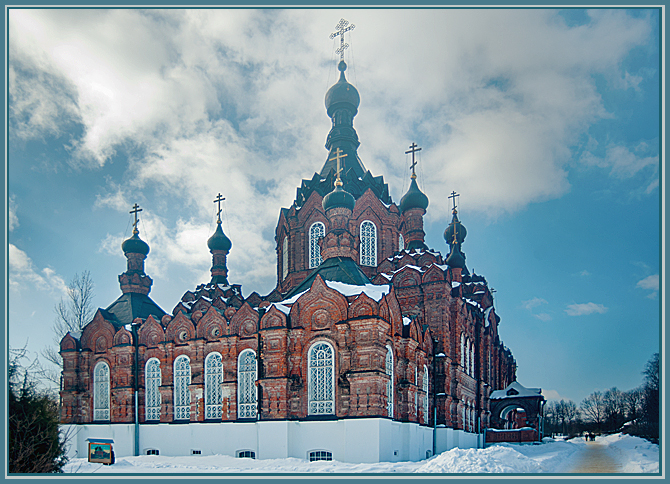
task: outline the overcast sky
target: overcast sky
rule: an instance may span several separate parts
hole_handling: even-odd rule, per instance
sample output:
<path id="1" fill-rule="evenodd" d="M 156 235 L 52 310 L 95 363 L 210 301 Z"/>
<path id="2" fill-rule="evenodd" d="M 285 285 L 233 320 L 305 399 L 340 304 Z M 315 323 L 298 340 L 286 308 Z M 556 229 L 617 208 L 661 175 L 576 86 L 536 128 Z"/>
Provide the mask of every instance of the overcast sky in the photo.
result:
<path id="1" fill-rule="evenodd" d="M 426 217 L 427 245 L 447 254 L 442 234 L 450 219 L 448 192 L 461 193 L 459 214 L 469 233 L 463 245 L 469 269 L 485 276 L 495 292 L 501 337 L 517 359 L 519 383 L 542 388 L 547 397 L 580 401 L 594 390 L 630 389 L 641 384 L 644 364 L 659 347 L 659 133 L 659 16 L 656 10 L 442 9 L 141 10 L 11 9 L 9 13 L 9 160 L 8 164 L 9 344 L 36 352 L 52 342 L 53 307 L 76 272 L 90 271 L 95 283 L 94 306 L 105 308 L 120 295 L 117 276 L 126 269 L 120 243 L 132 233 L 130 207 L 140 204 L 140 235 L 151 247 L 145 270 L 155 280 L 150 296 L 169 313 L 185 292 L 208 280 L 211 257 L 205 242 L 215 229 L 217 193 L 225 195 L 223 229 L 234 243 L 228 259 L 230 282 L 243 284 L 243 295 L 269 293 L 276 284 L 274 230 L 281 207 L 290 207 L 301 180 L 320 170 L 327 156 L 324 146 L 330 123 L 323 104 L 326 91 L 337 79 L 337 40 L 328 39 L 341 17 L 357 26 L 346 39 L 347 78 L 358 88 L 362 100 L 354 124 L 361 141 L 359 156 L 373 175 L 383 175 L 396 204 L 408 186 L 409 162 L 404 152 L 415 141 L 420 147 L 418 182 L 431 201 Z"/>

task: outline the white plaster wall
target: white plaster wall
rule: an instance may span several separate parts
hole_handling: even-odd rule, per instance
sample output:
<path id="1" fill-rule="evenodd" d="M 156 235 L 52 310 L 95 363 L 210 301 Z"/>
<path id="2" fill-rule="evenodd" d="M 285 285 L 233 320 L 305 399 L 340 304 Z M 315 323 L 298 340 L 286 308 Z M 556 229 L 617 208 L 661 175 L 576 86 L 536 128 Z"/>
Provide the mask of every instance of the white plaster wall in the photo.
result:
<path id="1" fill-rule="evenodd" d="M 414 461 L 426 459 L 426 450 L 432 450 L 433 429 L 413 423 L 397 422 L 380 418 L 364 418 L 327 421 L 279 421 L 174 424 L 140 425 L 140 454 L 146 454 L 146 449 L 158 449 L 161 455 L 169 456 L 190 455 L 192 450 L 200 450 L 203 455 L 223 454 L 235 456 L 240 450 L 253 450 L 259 459 L 295 457 L 307 460 L 309 451 L 322 450 L 331 452 L 334 460 L 355 463 Z M 134 424 L 97 425 L 74 425 L 62 426 L 63 432 L 70 435 L 67 452 L 68 457 L 87 458 L 87 438 L 113 439 L 115 456 L 132 456 L 134 452 Z M 456 447 L 466 448 L 481 446 L 481 435 L 441 427 L 436 429 L 437 453 Z"/>

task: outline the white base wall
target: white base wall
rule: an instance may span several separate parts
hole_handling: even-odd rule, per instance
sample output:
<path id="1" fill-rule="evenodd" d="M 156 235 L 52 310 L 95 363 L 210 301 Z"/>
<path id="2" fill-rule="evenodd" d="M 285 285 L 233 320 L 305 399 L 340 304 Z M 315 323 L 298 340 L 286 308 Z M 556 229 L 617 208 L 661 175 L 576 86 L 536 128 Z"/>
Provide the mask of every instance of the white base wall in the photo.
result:
<path id="1" fill-rule="evenodd" d="M 308 459 L 311 451 L 319 450 L 332 452 L 333 460 L 352 463 L 418 461 L 432 455 L 433 441 L 433 429 L 412 423 L 394 421 L 378 418 L 363 418 L 322 421 L 264 421 L 243 423 L 237 422 L 140 425 L 140 454 L 146 454 L 148 449 L 157 449 L 161 455 L 172 456 L 192 455 L 192 450 L 200 450 L 202 455 L 214 455 L 218 454 L 236 456 L 239 451 L 249 450 L 254 451 L 257 459 L 285 458 L 290 457 Z M 91 424 L 86 425 L 64 425 L 61 430 L 69 436 L 67 456 L 71 458 L 87 458 L 88 438 L 114 439 L 113 449 L 117 457 L 134 455 L 134 424 Z M 455 447 L 482 447 L 482 435 L 442 427 L 436 429 L 436 450 L 440 453 Z"/>

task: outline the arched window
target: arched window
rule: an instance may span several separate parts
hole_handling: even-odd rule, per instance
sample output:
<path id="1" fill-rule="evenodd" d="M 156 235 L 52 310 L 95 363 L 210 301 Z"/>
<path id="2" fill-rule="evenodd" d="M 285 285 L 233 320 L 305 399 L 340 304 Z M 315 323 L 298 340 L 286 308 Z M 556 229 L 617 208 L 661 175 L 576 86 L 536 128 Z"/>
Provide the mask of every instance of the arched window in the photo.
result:
<path id="1" fill-rule="evenodd" d="M 471 358 L 470 368 L 470 372 L 471 376 L 475 377 L 475 348 L 474 344 L 471 344 L 470 356 Z"/>
<path id="2" fill-rule="evenodd" d="M 189 386 L 191 382 L 191 370 L 189 357 L 185 355 L 180 355 L 174 362 L 174 418 L 177 420 L 190 420 L 190 395 Z"/>
<path id="3" fill-rule="evenodd" d="M 256 385 L 257 375 L 257 364 L 256 353 L 250 349 L 246 349 L 239 354 L 238 361 L 238 419 L 249 418 L 256 418 L 257 414 L 257 389 Z"/>
<path id="4" fill-rule="evenodd" d="M 460 349 L 461 359 L 461 365 L 463 369 L 463 371 L 467 371 L 465 369 L 466 366 L 465 361 L 465 337 L 464 333 L 461 333 Z"/>
<path id="5" fill-rule="evenodd" d="M 222 394 L 221 390 L 222 376 L 222 357 L 218 352 L 213 352 L 208 354 L 205 360 L 205 419 L 216 419 L 220 420 L 222 415 Z"/>
<path id="6" fill-rule="evenodd" d="M 153 421 L 160 420 L 160 412 L 161 398 L 159 390 L 161 383 L 161 376 L 160 361 L 156 358 L 151 358 L 146 362 L 145 369 L 145 419 L 148 421 Z"/>
<path id="7" fill-rule="evenodd" d="M 389 417 L 393 418 L 393 386 L 394 374 L 393 359 L 393 355 L 391 347 L 387 345 L 387 351 L 385 363 L 385 371 L 389 378 L 389 379 L 386 385 L 387 395 L 387 411 Z"/>
<path id="8" fill-rule="evenodd" d="M 323 223 L 319 222 L 315 222 L 310 228 L 309 233 L 309 268 L 314 268 L 319 266 L 322 261 L 318 241 L 325 236 L 325 227 Z"/>
<path id="9" fill-rule="evenodd" d="M 469 341 L 466 337 L 466 343 L 465 341 L 466 349 L 466 353 L 465 357 L 466 363 L 466 368 L 465 370 L 468 375 L 470 375 L 470 346 Z"/>
<path id="10" fill-rule="evenodd" d="M 400 251 L 404 250 L 405 246 L 405 243 L 404 238 L 402 234 L 399 234 L 398 239 L 398 250 Z"/>
<path id="11" fill-rule="evenodd" d="M 360 230 L 360 265 L 369 266 L 375 267 L 377 264 L 377 230 L 375 225 L 373 222 L 366 220 L 361 223 Z"/>
<path id="12" fill-rule="evenodd" d="M 288 238 L 286 235 L 283 240 L 282 249 L 282 280 L 283 280 L 287 277 L 288 273 Z"/>
<path id="13" fill-rule="evenodd" d="M 334 379 L 335 372 L 334 363 L 334 352 L 331 345 L 325 342 L 316 342 L 310 349 L 308 355 L 308 397 L 309 401 L 308 410 L 308 415 L 322 415 L 335 414 L 334 395 L 335 388 Z"/>
<path id="14" fill-rule="evenodd" d="M 429 384 L 428 369 L 426 365 L 424 365 L 423 372 L 423 384 L 422 388 L 424 392 L 423 409 L 424 407 L 424 422 L 427 426 L 429 417 L 428 412 L 429 414 L 428 398 Z"/>
<path id="15" fill-rule="evenodd" d="M 104 362 L 100 362 L 95 365 L 94 372 L 94 420 L 99 421 L 110 421 L 110 370 L 108 364 Z"/>

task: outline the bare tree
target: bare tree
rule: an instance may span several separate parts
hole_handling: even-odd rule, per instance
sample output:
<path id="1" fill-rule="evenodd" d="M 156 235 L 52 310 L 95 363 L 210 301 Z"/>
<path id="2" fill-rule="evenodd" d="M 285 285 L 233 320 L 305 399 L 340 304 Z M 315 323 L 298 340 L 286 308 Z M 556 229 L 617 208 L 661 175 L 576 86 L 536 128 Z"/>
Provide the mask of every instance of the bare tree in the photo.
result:
<path id="1" fill-rule="evenodd" d="M 660 367 L 659 354 L 655 353 L 646 364 L 644 372 L 643 397 L 643 408 L 642 417 L 645 436 L 653 441 L 657 441 L 659 436 L 660 408 L 660 397 L 659 374 Z"/>
<path id="2" fill-rule="evenodd" d="M 605 400 L 603 395 L 600 391 L 596 391 L 584 399 L 580 405 L 582 414 L 585 420 L 591 423 L 599 430 L 600 430 L 605 419 Z"/>
<path id="3" fill-rule="evenodd" d="M 625 400 L 624 393 L 619 390 L 615 387 L 613 387 L 605 392 L 603 396 L 604 401 L 605 419 L 607 430 L 618 430 L 625 421 Z"/>
<path id="4" fill-rule="evenodd" d="M 53 366 L 44 369 L 44 378 L 56 384 L 60 383 L 60 369 L 62 365 L 62 360 L 59 351 L 60 341 L 68 332 L 80 333 L 87 324 L 92 320 L 94 313 L 92 302 L 94 295 L 94 284 L 89 271 L 84 271 L 80 274 L 75 274 L 67 287 L 67 299 L 61 298 L 60 302 L 54 306 L 56 317 L 52 328 L 54 333 L 54 345 L 42 349 L 41 356 Z"/>
<path id="5" fill-rule="evenodd" d="M 624 393 L 624 398 L 626 421 L 630 422 L 634 421 L 640 417 L 642 408 L 643 398 L 643 390 L 640 388 L 636 388 Z"/>

